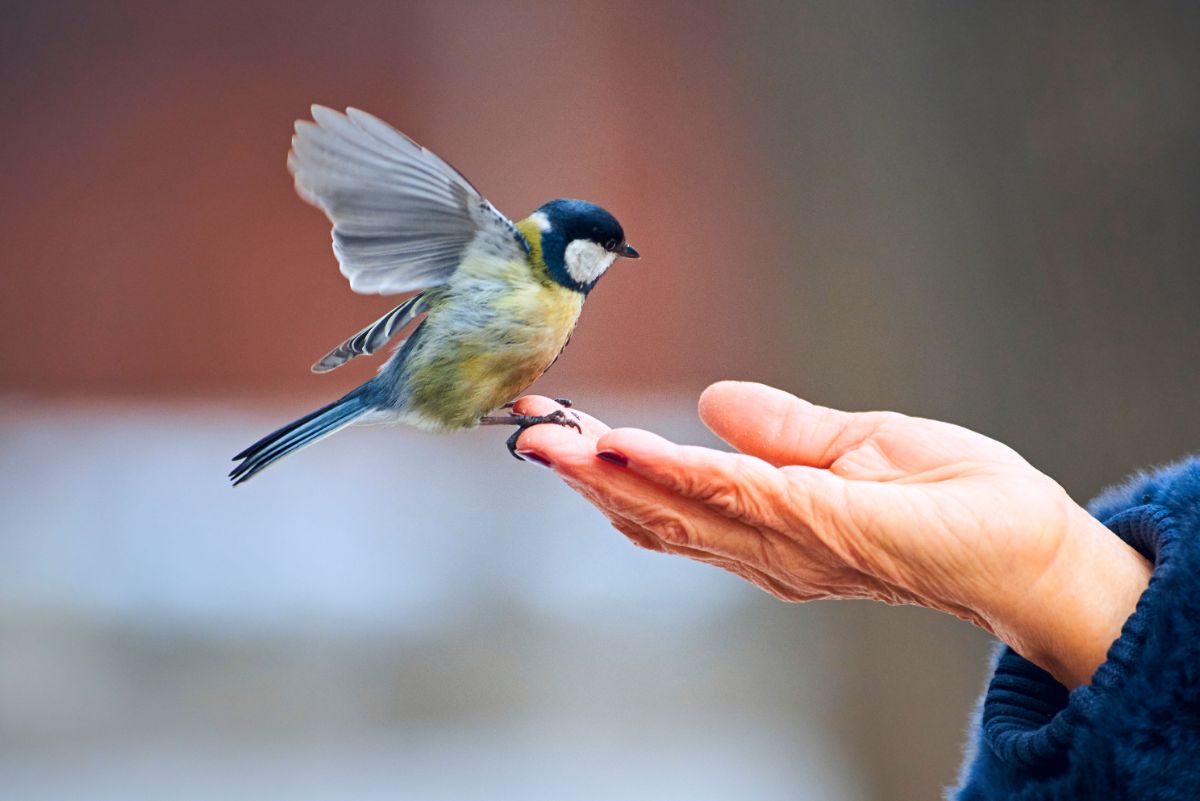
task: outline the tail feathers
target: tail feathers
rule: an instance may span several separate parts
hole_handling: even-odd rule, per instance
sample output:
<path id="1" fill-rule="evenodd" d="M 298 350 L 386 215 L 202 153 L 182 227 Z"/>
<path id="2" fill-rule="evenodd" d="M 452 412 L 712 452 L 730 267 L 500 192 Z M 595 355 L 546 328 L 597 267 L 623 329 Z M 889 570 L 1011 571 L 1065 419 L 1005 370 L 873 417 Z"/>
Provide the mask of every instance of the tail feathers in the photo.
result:
<path id="1" fill-rule="evenodd" d="M 352 392 L 344 397 L 312 412 L 267 435 L 235 456 L 233 460 L 243 460 L 228 474 L 234 486 L 248 480 L 260 471 L 277 460 L 349 425 L 370 409 L 357 392 Z"/>

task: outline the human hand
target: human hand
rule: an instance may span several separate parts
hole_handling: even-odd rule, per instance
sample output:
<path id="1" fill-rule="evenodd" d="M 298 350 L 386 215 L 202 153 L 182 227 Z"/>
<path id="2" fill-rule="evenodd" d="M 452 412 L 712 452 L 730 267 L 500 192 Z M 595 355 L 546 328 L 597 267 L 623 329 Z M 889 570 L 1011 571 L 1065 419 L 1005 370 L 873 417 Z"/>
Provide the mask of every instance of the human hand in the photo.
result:
<path id="1" fill-rule="evenodd" d="M 521 435 L 518 450 L 547 465 L 603 512 L 618 530 L 643 547 L 685 556 L 729 570 L 785 601 L 865 597 L 891 604 L 917 604 L 953 614 L 988 630 L 1072 688 L 1089 680 L 1149 581 L 1149 564 L 1068 497 L 1064 490 L 1005 445 L 959 426 L 887 412 L 849 413 L 818 407 L 760 383 L 721 382 L 706 389 L 698 405 L 705 424 L 742 453 L 679 445 L 639 429 L 613 429 L 579 412 L 582 434 L 556 426 L 537 426 Z M 547 398 L 529 396 L 517 402 L 518 414 L 546 414 L 559 406 Z"/>

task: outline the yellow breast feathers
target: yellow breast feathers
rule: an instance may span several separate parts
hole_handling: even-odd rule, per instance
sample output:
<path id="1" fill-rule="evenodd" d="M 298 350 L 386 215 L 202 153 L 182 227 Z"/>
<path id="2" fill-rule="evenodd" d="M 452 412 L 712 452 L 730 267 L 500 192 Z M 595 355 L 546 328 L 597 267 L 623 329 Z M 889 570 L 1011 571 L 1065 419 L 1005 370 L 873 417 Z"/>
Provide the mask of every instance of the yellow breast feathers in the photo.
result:
<path id="1" fill-rule="evenodd" d="M 490 255 L 468 256 L 429 314 L 418 342 L 407 360 L 407 382 L 411 391 L 408 421 L 427 428 L 449 429 L 475 426 L 479 418 L 518 396 L 552 364 L 566 344 L 581 312 L 584 296 L 551 280 L 542 262 L 539 230 L 525 220 L 518 224 L 532 246 L 528 262 L 501 259 Z"/>

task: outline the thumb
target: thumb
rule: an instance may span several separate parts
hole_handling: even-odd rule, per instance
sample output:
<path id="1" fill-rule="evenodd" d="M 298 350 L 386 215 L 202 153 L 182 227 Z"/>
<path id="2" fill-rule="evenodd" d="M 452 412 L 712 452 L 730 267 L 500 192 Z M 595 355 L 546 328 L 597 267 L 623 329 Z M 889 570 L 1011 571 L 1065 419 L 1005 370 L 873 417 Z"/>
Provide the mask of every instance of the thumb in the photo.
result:
<path id="1" fill-rule="evenodd" d="M 814 405 L 781 390 L 754 382 L 722 381 L 709 386 L 701 395 L 698 406 L 701 419 L 713 433 L 740 451 L 756 456 L 774 465 L 801 465 L 828 468 L 853 441 L 847 434 L 858 415 Z"/>

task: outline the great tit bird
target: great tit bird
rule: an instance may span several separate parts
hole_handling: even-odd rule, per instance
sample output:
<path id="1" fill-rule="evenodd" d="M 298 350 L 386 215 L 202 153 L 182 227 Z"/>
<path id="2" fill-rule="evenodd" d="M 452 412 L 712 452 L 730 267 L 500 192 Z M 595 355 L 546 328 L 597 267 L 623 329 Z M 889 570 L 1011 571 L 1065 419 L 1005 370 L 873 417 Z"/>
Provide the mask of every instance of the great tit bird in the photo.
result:
<path id="1" fill-rule="evenodd" d="M 374 377 L 340 398 L 271 433 L 233 457 L 240 462 L 229 475 L 235 485 L 244 482 L 276 460 L 356 422 L 406 423 L 426 430 L 447 431 L 501 423 L 518 426 L 507 445 L 515 457 L 515 439 L 526 426 L 543 423 L 579 426 L 563 411 L 543 417 L 487 414 L 505 405 L 550 367 L 568 342 L 589 291 L 618 257 L 637 259 L 640 254 L 626 242 L 622 227 L 609 212 L 587 201 L 561 199 L 550 201 L 516 224 L 503 215 L 448 163 L 374 116 L 352 107 L 344 113 L 313 105 L 313 121 L 297 121 L 287 162 L 300 197 L 324 211 L 332 223 L 333 251 L 354 292 L 391 294 L 422 290 L 337 346 L 311 367 L 314 372 L 328 372 L 361 355 L 371 354 L 424 314 L 423 318 Z"/>

